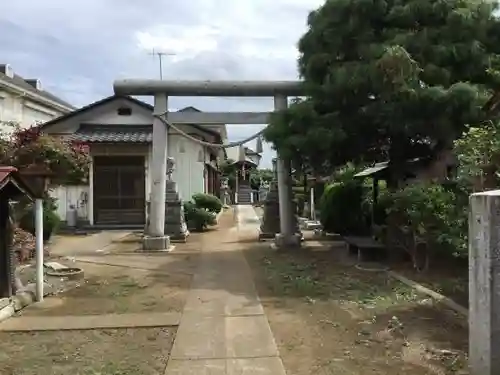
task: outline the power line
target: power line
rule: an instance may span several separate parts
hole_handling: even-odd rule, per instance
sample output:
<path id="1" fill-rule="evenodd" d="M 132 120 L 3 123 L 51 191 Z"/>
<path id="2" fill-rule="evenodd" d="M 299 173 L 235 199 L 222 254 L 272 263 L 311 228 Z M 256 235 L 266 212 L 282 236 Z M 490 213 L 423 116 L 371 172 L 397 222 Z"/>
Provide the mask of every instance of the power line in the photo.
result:
<path id="1" fill-rule="evenodd" d="M 161 81 L 163 78 L 163 57 L 166 56 L 172 56 L 176 54 L 167 52 L 159 51 L 155 51 L 155 49 L 154 48 L 150 54 L 150 55 L 155 56 L 157 56 L 159 60 L 159 73 Z"/>

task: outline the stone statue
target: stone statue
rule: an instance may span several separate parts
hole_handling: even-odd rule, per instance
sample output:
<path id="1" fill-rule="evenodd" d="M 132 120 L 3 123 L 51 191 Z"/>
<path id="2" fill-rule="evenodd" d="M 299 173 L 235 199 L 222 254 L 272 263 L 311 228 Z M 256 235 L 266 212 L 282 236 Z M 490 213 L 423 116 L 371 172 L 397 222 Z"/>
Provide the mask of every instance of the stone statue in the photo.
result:
<path id="1" fill-rule="evenodd" d="M 172 157 L 167 157 L 167 177 L 165 197 L 165 234 L 169 236 L 172 241 L 185 242 L 189 234 L 185 220 L 184 214 L 183 203 L 178 194 L 176 183 L 172 178 L 172 174 L 175 170 L 175 159 Z"/>
<path id="2" fill-rule="evenodd" d="M 222 203 L 225 205 L 229 203 L 229 185 L 228 178 L 224 177 L 225 178 L 222 178 L 220 182 L 222 192 L 221 193 Z"/>
<path id="3" fill-rule="evenodd" d="M 167 175 L 167 179 L 170 180 L 172 179 L 172 174 L 175 170 L 175 159 L 172 157 L 167 157 L 167 169 L 166 173 Z"/>

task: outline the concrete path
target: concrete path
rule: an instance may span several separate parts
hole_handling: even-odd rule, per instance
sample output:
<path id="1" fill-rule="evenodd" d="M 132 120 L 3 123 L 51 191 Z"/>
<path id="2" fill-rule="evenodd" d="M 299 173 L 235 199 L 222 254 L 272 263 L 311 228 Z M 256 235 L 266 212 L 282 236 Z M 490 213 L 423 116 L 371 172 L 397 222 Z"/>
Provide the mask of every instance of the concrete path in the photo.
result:
<path id="1" fill-rule="evenodd" d="M 242 231 L 254 231 L 256 240 L 259 219 L 251 206 L 240 206 L 237 215 L 237 226 L 229 230 L 205 234 L 213 237 L 213 241 L 206 241 L 208 247 L 202 249 L 200 264 L 195 274 L 165 374 L 170 375 L 189 375 L 208 374 L 212 375 L 235 374 L 286 375 L 276 345 L 263 309 L 256 292 L 250 269 L 241 251 L 242 244 L 236 243 Z"/>
<path id="2" fill-rule="evenodd" d="M 84 236 L 55 236 L 52 242 L 49 246 L 49 251 L 52 256 L 70 256 L 95 254 L 101 252 L 115 241 L 116 241 L 130 234 L 130 231 L 104 231 Z"/>
<path id="3" fill-rule="evenodd" d="M 78 330 L 101 329 L 138 328 L 176 326 L 179 324 L 180 314 L 168 312 L 156 313 L 150 312 L 146 313 L 108 314 L 103 315 L 65 316 L 21 316 L 9 319 L 0 324 L 0 331 L 13 332 L 43 331 Z"/>

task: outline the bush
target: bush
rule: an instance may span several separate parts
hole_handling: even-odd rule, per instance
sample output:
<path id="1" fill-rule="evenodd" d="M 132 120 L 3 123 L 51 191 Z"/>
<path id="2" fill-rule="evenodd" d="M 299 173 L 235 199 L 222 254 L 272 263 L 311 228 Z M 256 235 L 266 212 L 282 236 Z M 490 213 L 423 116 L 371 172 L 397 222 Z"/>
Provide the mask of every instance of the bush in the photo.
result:
<path id="1" fill-rule="evenodd" d="M 194 202 L 189 201 L 184 203 L 184 210 L 185 220 L 188 227 L 190 229 L 198 231 L 204 231 L 208 226 L 217 224 L 214 213 L 210 212 L 203 208 L 198 207 Z"/>
<path id="2" fill-rule="evenodd" d="M 468 210 L 467 201 L 458 193 L 441 185 L 432 183 L 418 183 L 407 186 L 396 192 L 386 194 L 383 198 L 390 214 L 396 214 L 403 225 L 406 225 L 413 235 L 425 241 L 433 252 L 443 252 L 456 257 L 467 257 L 468 251 L 467 229 L 468 217 Z"/>
<path id="3" fill-rule="evenodd" d="M 320 201 L 320 220 L 325 230 L 332 233 L 337 233 L 342 235 L 353 234 L 366 234 L 369 230 L 369 214 L 363 204 L 364 189 L 362 184 L 356 180 L 352 179 L 346 181 L 333 183 L 326 186 Z"/>
<path id="4" fill-rule="evenodd" d="M 54 232 L 58 229 L 60 222 L 60 218 L 55 211 L 54 207 L 55 207 L 52 201 L 44 201 L 43 212 L 43 239 L 45 244 L 49 240 Z M 35 236 L 35 215 L 34 204 L 30 204 L 24 212 L 19 222 L 19 228 Z"/>
<path id="5" fill-rule="evenodd" d="M 201 193 L 198 193 L 193 195 L 192 199 L 197 208 L 201 208 L 213 213 L 217 213 L 221 211 L 223 205 L 220 199 L 214 195 Z"/>

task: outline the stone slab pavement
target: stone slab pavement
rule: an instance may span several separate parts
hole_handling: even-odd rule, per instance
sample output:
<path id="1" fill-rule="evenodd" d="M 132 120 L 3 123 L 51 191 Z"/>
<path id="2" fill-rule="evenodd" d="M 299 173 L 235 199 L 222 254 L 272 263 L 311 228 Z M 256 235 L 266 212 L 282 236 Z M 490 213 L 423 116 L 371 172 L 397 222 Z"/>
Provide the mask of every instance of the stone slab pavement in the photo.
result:
<path id="1" fill-rule="evenodd" d="M 254 233 L 257 241 L 260 222 L 252 206 L 238 206 L 236 217 L 237 225 L 229 230 L 214 233 L 214 241 L 206 241 L 207 245 L 202 249 L 200 262 L 192 282 L 165 374 L 170 375 L 196 375 L 200 374 L 220 375 L 224 374 L 237 375 L 253 374 L 270 375 L 286 375 L 285 371 L 269 324 L 257 294 L 250 269 L 241 250 L 242 244 L 236 243 L 240 234 L 249 231 Z"/>
<path id="2" fill-rule="evenodd" d="M 50 256 L 70 256 L 95 254 L 104 251 L 105 248 L 114 242 L 126 236 L 132 232 L 128 231 L 116 231 L 104 231 L 84 236 L 56 236 L 51 242 L 49 246 Z"/>
<path id="3" fill-rule="evenodd" d="M 13 332 L 40 331 L 79 330 L 96 329 L 140 328 L 153 327 L 178 326 L 180 318 L 180 313 L 138 313 L 116 314 L 76 316 L 21 316 L 12 318 L 0 323 L 0 331 Z"/>

